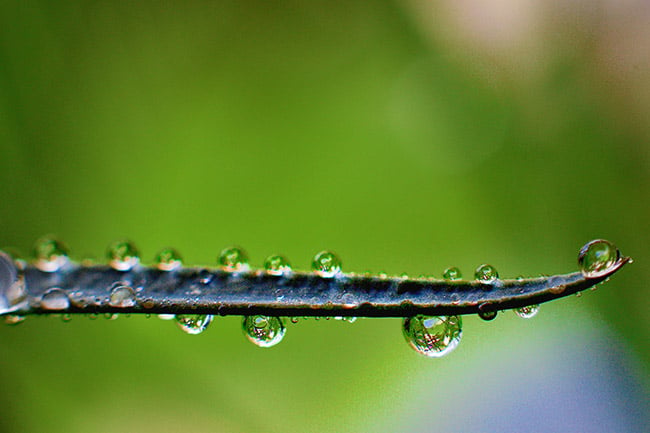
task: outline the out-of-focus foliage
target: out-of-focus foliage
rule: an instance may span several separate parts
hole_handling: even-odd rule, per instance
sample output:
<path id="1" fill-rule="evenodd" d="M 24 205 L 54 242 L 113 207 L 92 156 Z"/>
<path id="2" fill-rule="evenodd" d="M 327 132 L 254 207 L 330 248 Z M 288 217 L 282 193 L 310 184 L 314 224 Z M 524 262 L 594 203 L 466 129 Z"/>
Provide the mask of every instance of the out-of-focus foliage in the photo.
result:
<path id="1" fill-rule="evenodd" d="M 650 347 L 649 282 L 650 84 L 650 11 L 636 2 L 575 2 L 562 6 L 537 1 L 478 6 L 462 0 L 443 7 L 434 2 L 81 2 L 28 1 L 0 3 L 0 243 L 28 253 L 34 239 L 53 232 L 67 242 L 76 257 L 103 258 L 107 243 L 125 236 L 134 239 L 148 262 L 165 245 L 176 247 L 190 264 L 212 264 L 223 246 L 244 245 L 256 267 L 271 253 L 284 253 L 296 268 L 307 269 L 314 253 L 328 247 L 342 256 L 344 270 L 439 275 L 446 266 L 458 265 L 468 277 L 479 263 L 491 262 L 503 277 L 575 271 L 578 248 L 591 238 L 608 238 L 637 261 L 596 292 L 544 306 L 536 318 L 525 322 L 508 313 L 489 323 L 467 318 L 460 348 L 442 360 L 421 359 L 404 344 L 398 320 L 361 320 L 354 324 L 314 320 L 290 326 L 279 346 L 260 350 L 244 339 L 238 318 L 217 318 L 201 336 L 186 336 L 168 322 L 135 316 L 114 321 L 76 317 L 68 324 L 54 318 L 31 318 L 17 326 L 0 328 L 0 430 L 25 432 L 204 431 L 523 431 L 518 420 L 527 419 L 542 431 L 642 431 L 647 422 Z"/>

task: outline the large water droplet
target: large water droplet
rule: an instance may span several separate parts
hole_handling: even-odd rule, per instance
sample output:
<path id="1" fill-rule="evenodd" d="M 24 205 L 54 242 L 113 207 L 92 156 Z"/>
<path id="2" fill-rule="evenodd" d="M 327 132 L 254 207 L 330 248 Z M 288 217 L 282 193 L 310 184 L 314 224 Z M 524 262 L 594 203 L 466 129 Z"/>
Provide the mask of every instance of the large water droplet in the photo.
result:
<path id="1" fill-rule="evenodd" d="M 40 270 L 46 272 L 56 272 L 68 262 L 68 249 L 64 244 L 54 238 L 44 237 L 37 241 L 34 248 L 34 254 L 36 259 L 35 266 Z"/>
<path id="2" fill-rule="evenodd" d="M 271 347 L 279 343 L 284 337 L 286 329 L 281 319 L 277 317 L 258 315 L 246 316 L 243 318 L 242 327 L 246 336 L 251 342 L 260 347 Z"/>
<path id="3" fill-rule="evenodd" d="M 492 266 L 488 264 L 482 264 L 477 268 L 475 272 L 475 276 L 476 280 L 482 283 L 488 284 L 496 281 L 499 277 L 497 270 Z"/>
<path id="4" fill-rule="evenodd" d="M 244 250 L 240 248 L 236 247 L 231 247 L 223 250 L 220 254 L 218 260 L 219 263 L 225 270 L 233 272 L 245 272 L 249 270 L 248 257 Z"/>
<path id="5" fill-rule="evenodd" d="M 213 319 L 213 315 L 185 314 L 175 316 L 177 324 L 181 330 L 191 335 L 196 335 L 202 333 L 209 325 Z"/>
<path id="6" fill-rule="evenodd" d="M 531 305 L 529 306 L 522 307 L 520 308 L 514 309 L 515 314 L 520 317 L 526 319 L 528 319 L 534 317 L 539 311 L 539 305 Z"/>
<path id="7" fill-rule="evenodd" d="M 42 297 L 41 302 L 41 307 L 46 310 L 64 310 L 69 308 L 70 304 L 69 298 L 66 293 L 62 290 L 58 288 L 52 288 L 45 293 Z"/>
<path id="8" fill-rule="evenodd" d="M 444 271 L 443 275 L 443 279 L 444 279 L 448 281 L 457 281 L 462 279 L 462 275 L 460 269 L 456 267 L 449 267 Z"/>
<path id="9" fill-rule="evenodd" d="M 136 296 L 134 290 L 130 286 L 126 285 L 116 285 L 111 291 L 109 299 L 109 305 L 113 307 L 120 308 L 127 308 L 132 307 L 136 305 Z"/>
<path id="10" fill-rule="evenodd" d="M 177 269 L 182 266 L 182 259 L 180 254 L 175 249 L 171 248 L 166 248 L 158 253 L 155 259 L 156 266 L 159 270 L 166 271 L 172 271 Z"/>
<path id="11" fill-rule="evenodd" d="M 272 255 L 265 260 L 264 267 L 267 273 L 274 275 L 284 275 L 292 272 L 291 263 L 284 257 L 280 255 Z"/>
<path id="12" fill-rule="evenodd" d="M 620 258 L 620 253 L 614 244 L 606 240 L 599 239 L 591 241 L 582 247 L 579 254 L 578 263 L 581 271 L 586 278 L 595 278 L 605 274 L 611 270 L 616 264 Z"/>
<path id="13" fill-rule="evenodd" d="M 406 340 L 412 348 L 422 355 L 429 357 L 441 357 L 446 355 L 455 349 L 458 345 L 462 336 L 462 320 L 460 316 L 451 316 L 447 317 L 443 316 L 421 316 L 409 317 L 405 318 L 403 322 L 403 333 Z"/>
<path id="14" fill-rule="evenodd" d="M 323 251 L 316 254 L 312 262 L 312 267 L 315 272 L 319 275 L 323 277 L 328 278 L 334 277 L 342 273 L 342 265 L 341 261 L 334 253 L 327 251 Z"/>
<path id="15" fill-rule="evenodd" d="M 110 245 L 107 254 L 109 264 L 113 269 L 124 272 L 130 270 L 139 264 L 140 259 L 138 250 L 134 245 L 134 244 L 127 240 L 121 240 Z"/>

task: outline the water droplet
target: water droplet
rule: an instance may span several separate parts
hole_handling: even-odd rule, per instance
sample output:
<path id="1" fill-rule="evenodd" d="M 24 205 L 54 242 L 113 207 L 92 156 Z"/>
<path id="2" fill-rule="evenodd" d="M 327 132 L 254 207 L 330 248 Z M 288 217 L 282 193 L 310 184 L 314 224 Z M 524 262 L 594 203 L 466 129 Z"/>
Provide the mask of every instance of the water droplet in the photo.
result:
<path id="1" fill-rule="evenodd" d="M 54 238 L 44 237 L 37 241 L 34 248 L 34 254 L 36 259 L 35 266 L 40 270 L 44 272 L 56 272 L 68 262 L 68 249 L 64 244 Z"/>
<path id="2" fill-rule="evenodd" d="M 132 307 L 136 305 L 136 298 L 134 290 L 130 286 L 126 285 L 116 285 L 111 291 L 108 304 L 113 307 L 120 308 L 127 308 Z"/>
<path id="3" fill-rule="evenodd" d="M 448 281 L 457 281 L 462 279 L 462 275 L 460 269 L 456 267 L 449 267 L 444 271 L 443 275 L 443 279 L 444 279 Z"/>
<path id="4" fill-rule="evenodd" d="M 242 327 L 246 336 L 251 342 L 260 347 L 271 347 L 279 343 L 284 337 L 286 329 L 281 319 L 277 317 L 258 315 L 246 316 L 243 318 Z"/>
<path id="5" fill-rule="evenodd" d="M 182 266 L 182 259 L 179 253 L 175 249 L 171 248 L 166 248 L 158 253 L 155 259 L 156 266 L 159 270 L 166 271 L 172 271 L 177 269 Z"/>
<path id="6" fill-rule="evenodd" d="M 322 251 L 317 254 L 314 258 L 312 263 L 312 267 L 315 272 L 319 275 L 326 278 L 331 278 L 341 274 L 342 270 L 342 265 L 341 261 L 334 253 L 327 251 Z"/>
<path id="7" fill-rule="evenodd" d="M 45 293 L 42 297 L 41 302 L 41 308 L 48 310 L 64 310 L 70 307 L 70 303 L 69 299 L 66 293 L 62 290 L 58 288 L 52 288 Z"/>
<path id="8" fill-rule="evenodd" d="M 233 272 L 245 272 L 249 270 L 248 258 L 247 255 L 243 249 L 236 247 L 231 247 L 223 250 L 220 254 L 218 260 L 219 263 L 225 270 Z"/>
<path id="9" fill-rule="evenodd" d="M 15 308 L 19 304 L 26 300 L 27 294 L 25 289 L 24 280 L 19 274 L 17 266 L 10 256 L 0 251 L 0 313 L 8 312 Z"/>
<path id="10" fill-rule="evenodd" d="M 578 263 L 581 271 L 586 278 L 595 278 L 605 274 L 611 270 L 616 264 L 620 258 L 620 253 L 614 244 L 606 240 L 599 239 L 591 241 L 582 247 L 579 254 Z"/>
<path id="11" fill-rule="evenodd" d="M 498 312 L 496 311 L 479 311 L 478 316 L 485 321 L 489 321 L 494 320 L 497 316 Z"/>
<path id="12" fill-rule="evenodd" d="M 61 315 L 61 318 L 64 323 L 70 322 L 72 319 L 71 315 L 66 313 Z"/>
<path id="13" fill-rule="evenodd" d="M 482 264 L 477 268 L 475 272 L 475 276 L 476 280 L 482 283 L 488 284 L 493 282 L 499 278 L 497 270 L 492 266 L 488 264 Z"/>
<path id="14" fill-rule="evenodd" d="M 15 315 L 8 315 L 4 316 L 5 324 L 10 325 L 16 325 L 21 323 L 25 321 L 26 317 L 25 316 Z"/>
<path id="15" fill-rule="evenodd" d="M 412 348 L 422 355 L 429 357 L 441 357 L 446 355 L 455 349 L 458 345 L 462 336 L 462 320 L 460 316 L 424 316 L 420 315 L 418 316 L 405 318 L 403 322 L 403 333 L 406 340 Z"/>
<path id="16" fill-rule="evenodd" d="M 539 311 L 539 305 L 531 305 L 529 306 L 522 307 L 520 308 L 514 309 L 515 314 L 520 317 L 526 319 L 528 319 L 534 317 Z"/>
<path id="17" fill-rule="evenodd" d="M 109 264 L 113 269 L 124 272 L 130 270 L 139 264 L 139 253 L 134 244 L 126 240 L 114 242 L 107 251 L 107 256 L 109 260 Z"/>
<path id="18" fill-rule="evenodd" d="M 174 320 L 176 317 L 176 315 L 172 314 L 158 314 L 158 318 L 162 320 Z"/>
<path id="19" fill-rule="evenodd" d="M 96 320 L 98 317 L 98 313 L 89 313 L 88 316 L 89 319 L 92 320 Z"/>
<path id="20" fill-rule="evenodd" d="M 176 316 L 176 321 L 179 328 L 188 334 L 192 335 L 196 335 L 201 333 L 206 330 L 214 317 L 211 315 L 189 314 L 181 314 Z"/>
<path id="21" fill-rule="evenodd" d="M 347 317 L 342 317 L 341 320 L 349 323 L 353 323 L 357 321 L 357 317 L 353 317 L 345 316 Z"/>
<path id="22" fill-rule="evenodd" d="M 284 257 L 280 255 L 272 255 L 265 260 L 264 267 L 267 272 L 272 275 L 282 275 L 286 274 L 291 273 L 292 269 L 290 264 L 288 260 Z"/>
<path id="23" fill-rule="evenodd" d="M 299 317 L 292 317 L 291 316 L 290 321 L 295 324 L 299 322 Z"/>

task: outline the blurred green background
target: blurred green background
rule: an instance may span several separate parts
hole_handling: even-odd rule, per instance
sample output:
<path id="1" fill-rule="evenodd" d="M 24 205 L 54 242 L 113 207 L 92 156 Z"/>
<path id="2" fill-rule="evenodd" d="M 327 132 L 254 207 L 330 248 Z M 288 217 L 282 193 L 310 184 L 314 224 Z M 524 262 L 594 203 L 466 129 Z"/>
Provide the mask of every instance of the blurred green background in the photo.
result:
<path id="1" fill-rule="evenodd" d="M 147 263 L 162 246 L 175 246 L 189 264 L 214 264 L 219 251 L 232 243 L 244 246 L 256 267 L 271 253 L 287 254 L 296 268 L 307 269 L 314 252 L 334 249 L 344 260 L 344 270 L 439 275 L 446 266 L 459 266 L 468 277 L 479 263 L 491 262 L 503 277 L 575 272 L 578 249 L 591 238 L 607 238 L 636 261 L 596 291 L 544 305 L 535 320 L 521 320 L 508 311 L 490 323 L 466 316 L 462 345 L 445 359 L 423 359 L 406 346 L 396 319 L 360 320 L 353 324 L 320 320 L 289 324 L 285 340 L 274 349 L 257 349 L 242 337 L 239 318 L 219 318 L 199 337 L 185 335 L 169 322 L 135 316 L 111 321 L 76 316 L 67 324 L 56 318 L 30 318 L 18 326 L 0 328 L 0 430 L 8 432 L 121 432 L 126 431 L 295 432 L 641 432 L 649 430 L 650 319 L 648 258 L 650 202 L 650 10 L 640 2 L 593 1 L 557 2 L 503 0 L 496 2 L 354 1 L 342 2 L 255 1 L 251 2 L 61 2 L 47 1 L 0 1 L 0 243 L 28 254 L 36 238 L 55 233 L 69 245 L 75 258 L 102 258 L 109 241 L 133 238 Z"/>

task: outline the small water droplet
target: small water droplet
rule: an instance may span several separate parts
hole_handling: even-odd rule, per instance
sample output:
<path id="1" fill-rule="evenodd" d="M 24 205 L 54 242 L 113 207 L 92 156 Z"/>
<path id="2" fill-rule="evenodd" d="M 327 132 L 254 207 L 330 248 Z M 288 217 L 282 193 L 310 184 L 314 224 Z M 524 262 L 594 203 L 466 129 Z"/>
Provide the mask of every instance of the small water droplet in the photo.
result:
<path id="1" fill-rule="evenodd" d="M 284 257 L 280 255 L 272 255 L 265 260 L 264 267 L 267 273 L 274 275 L 284 275 L 292 272 L 291 263 Z"/>
<path id="2" fill-rule="evenodd" d="M 225 270 L 233 272 L 245 272 L 249 270 L 248 257 L 244 250 L 240 248 L 236 247 L 231 247 L 223 250 L 220 254 L 218 260 L 219 263 Z"/>
<path id="3" fill-rule="evenodd" d="M 291 316 L 290 321 L 295 324 L 299 322 L 299 317 L 292 317 Z"/>
<path id="4" fill-rule="evenodd" d="M 64 323 L 70 322 L 72 319 L 71 315 L 66 313 L 61 315 L 61 318 Z"/>
<path id="5" fill-rule="evenodd" d="M 104 315 L 103 315 L 106 320 L 116 320 L 119 316 L 118 314 L 110 313 L 104 313 Z"/>
<path id="6" fill-rule="evenodd" d="M 482 264 L 477 268 L 475 272 L 475 276 L 476 280 L 482 283 L 488 284 L 496 281 L 499 277 L 497 270 L 492 266 L 488 264 Z"/>
<path id="7" fill-rule="evenodd" d="M 158 318 L 162 320 L 174 320 L 176 317 L 176 315 L 172 314 L 157 314 Z"/>
<path id="8" fill-rule="evenodd" d="M 342 270 L 342 265 L 341 261 L 334 253 L 327 251 L 324 251 L 317 253 L 312 262 L 312 268 L 319 276 L 327 278 L 331 278 L 341 274 Z"/>
<path id="9" fill-rule="evenodd" d="M 25 316 L 15 315 L 8 315 L 4 316 L 5 324 L 10 325 L 16 325 L 21 323 L 25 321 L 26 317 Z"/>
<path id="10" fill-rule="evenodd" d="M 171 248 L 166 248 L 158 253 L 155 259 L 156 266 L 159 270 L 166 271 L 172 271 L 177 269 L 182 266 L 182 259 L 180 254 L 175 249 Z"/>
<path id="11" fill-rule="evenodd" d="M 35 266 L 40 270 L 44 272 L 55 272 L 62 268 L 68 261 L 68 249 L 62 242 L 50 237 L 44 237 L 37 241 L 34 248 L 34 254 L 36 259 Z"/>
<path id="12" fill-rule="evenodd" d="M 441 357 L 446 355 L 455 349 L 458 345 L 462 336 L 462 320 L 460 316 L 424 316 L 406 317 L 403 322 L 403 333 L 406 340 L 412 348 L 422 355 L 429 357 Z"/>
<path id="13" fill-rule="evenodd" d="M 252 343 L 260 347 L 271 347 L 279 343 L 284 337 L 286 330 L 281 318 L 271 316 L 255 315 L 253 316 L 244 316 L 242 323 L 242 327 L 245 335 Z"/>
<path id="14" fill-rule="evenodd" d="M 620 253 L 616 246 L 607 240 L 598 239 L 591 241 L 582 247 L 579 254 L 578 261 L 579 267 L 581 271 L 586 278 L 595 278 L 603 275 L 609 272 L 616 264 L 620 258 Z"/>
<path id="15" fill-rule="evenodd" d="M 98 313 L 89 313 L 88 316 L 89 319 L 92 320 L 96 320 L 98 317 L 99 316 Z"/>
<path id="16" fill-rule="evenodd" d="M 529 306 L 522 307 L 520 308 L 514 309 L 515 314 L 520 317 L 526 319 L 528 319 L 534 317 L 539 311 L 539 305 L 531 305 Z"/>
<path id="17" fill-rule="evenodd" d="M 448 281 L 457 281 L 462 279 L 462 275 L 460 269 L 457 267 L 449 267 L 444 271 L 443 275 L 443 279 L 447 280 Z"/>
<path id="18" fill-rule="evenodd" d="M 41 308 L 48 310 L 64 310 L 70 307 L 70 303 L 69 299 L 66 293 L 62 290 L 58 288 L 52 288 L 45 293 L 42 297 L 41 302 Z"/>
<path id="19" fill-rule="evenodd" d="M 188 334 L 192 335 L 196 335 L 201 333 L 207 329 L 213 319 L 213 315 L 187 314 L 182 314 L 180 315 L 176 315 L 175 319 L 179 328 Z"/>
<path id="20" fill-rule="evenodd" d="M 126 285 L 116 285 L 111 291 L 108 304 L 113 307 L 120 308 L 127 308 L 132 307 L 136 305 L 136 298 L 134 290 L 130 286 Z"/>
<path id="21" fill-rule="evenodd" d="M 121 240 L 110 245 L 107 254 L 110 266 L 116 270 L 125 272 L 130 270 L 139 264 L 140 259 L 139 252 L 132 242 L 125 240 Z"/>
<path id="22" fill-rule="evenodd" d="M 345 316 L 344 318 L 343 316 L 341 320 L 349 323 L 353 323 L 357 321 L 357 317 L 353 317 Z"/>
<path id="23" fill-rule="evenodd" d="M 478 316 L 485 321 L 489 321 L 494 320 L 497 316 L 498 312 L 496 311 L 479 311 Z"/>

